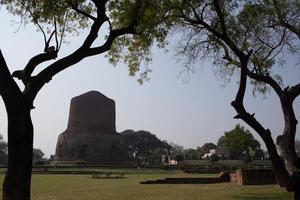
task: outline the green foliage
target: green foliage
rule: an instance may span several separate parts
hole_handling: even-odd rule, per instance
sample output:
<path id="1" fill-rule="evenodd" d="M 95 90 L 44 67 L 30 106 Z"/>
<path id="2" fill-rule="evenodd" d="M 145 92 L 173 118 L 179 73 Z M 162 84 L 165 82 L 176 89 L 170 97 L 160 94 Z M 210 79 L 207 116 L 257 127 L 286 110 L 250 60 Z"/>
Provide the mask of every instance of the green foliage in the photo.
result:
<path id="1" fill-rule="evenodd" d="M 151 164 L 152 161 L 157 163 L 159 159 L 161 162 L 161 156 L 164 154 L 168 154 L 168 152 L 171 148 L 171 146 L 166 142 L 162 141 L 159 139 L 153 134 L 147 131 L 139 130 L 141 131 L 126 130 L 120 133 L 124 144 L 126 146 L 129 157 L 132 161 Z"/>
<path id="2" fill-rule="evenodd" d="M 186 149 L 184 152 L 184 159 L 187 160 L 199 160 L 200 158 L 199 154 L 198 153 L 195 149 L 189 148 L 190 149 Z"/>
<path id="3" fill-rule="evenodd" d="M 236 127 L 232 130 L 228 132 L 225 132 L 224 135 L 219 138 L 217 146 L 218 146 L 218 153 L 221 154 L 225 155 L 225 157 L 229 157 L 231 159 L 238 159 L 247 161 L 247 162 L 252 159 L 261 159 L 263 158 L 261 154 L 262 150 L 260 148 L 260 144 L 253 136 L 250 132 L 249 130 L 245 130 L 244 127 L 239 126 L 241 125 L 236 125 Z"/>
<path id="4" fill-rule="evenodd" d="M 171 146 L 170 153 L 170 159 L 173 160 L 177 160 L 175 159 L 176 155 L 182 155 L 184 158 L 183 154 L 184 156 L 184 151 L 185 151 L 184 147 L 173 143 L 171 143 L 170 146 Z"/>
<path id="5" fill-rule="evenodd" d="M 218 161 L 219 160 L 219 156 L 216 154 L 212 154 L 209 158 L 210 161 L 214 163 Z"/>
<path id="6" fill-rule="evenodd" d="M 178 163 L 179 162 L 184 160 L 184 155 L 182 154 L 176 154 L 174 158 L 174 161 L 175 159 Z"/>
<path id="7" fill-rule="evenodd" d="M 178 9 L 174 10 L 173 8 L 180 7 L 181 3 L 179 0 L 166 0 L 162 1 L 154 0 L 111 0 L 106 2 L 106 14 L 110 17 L 107 21 L 109 25 L 109 30 L 114 30 L 126 27 L 135 24 L 135 30 L 138 34 L 123 36 L 115 39 L 111 48 L 107 55 L 111 63 L 115 64 L 121 61 L 129 65 L 129 75 L 133 76 L 140 70 L 140 66 L 144 64 L 144 70 L 141 70 L 139 82 L 142 83 L 149 78 L 147 73 L 151 72 L 147 65 L 152 60 L 151 47 L 155 45 L 161 48 L 165 47 L 167 43 L 167 37 L 174 24 L 177 19 L 172 15 L 180 13 Z M 21 18 L 20 23 L 32 23 L 38 26 L 38 30 L 45 32 L 49 37 L 55 29 L 59 37 L 63 40 L 67 34 L 78 34 L 81 29 L 90 28 L 91 20 L 84 15 L 77 13 L 72 7 L 76 7 L 82 11 L 89 15 L 96 16 L 97 12 L 96 7 L 92 1 L 88 0 L 72 0 L 68 1 L 54 0 L 44 0 L 40 1 L 34 0 L 0 0 L 0 6 L 2 5 L 13 14 Z"/>
<path id="8" fill-rule="evenodd" d="M 25 23 L 23 24 L 32 23 L 37 25 L 42 29 L 49 34 L 54 30 L 56 25 L 57 30 L 57 34 L 62 37 L 69 33 L 71 34 L 76 33 L 81 29 L 87 28 L 90 24 L 87 17 L 80 15 L 73 10 L 71 4 L 75 5 L 75 2 L 77 2 L 80 9 L 90 14 L 94 13 L 95 8 L 91 1 L 77 0 L 64 1 L 58 0 L 43 0 L 39 1 L 35 0 L 1 0 L 0 5 L 4 5 L 8 11 L 10 11 L 13 15 L 20 16 L 20 23 Z"/>
<path id="9" fill-rule="evenodd" d="M 148 73 L 151 72 L 147 65 L 152 60 L 151 47 L 155 45 L 161 48 L 164 48 L 168 42 L 167 37 L 175 22 L 176 18 L 172 16 L 174 11 L 170 8 L 178 7 L 180 2 L 178 0 L 152 1 L 142 1 L 143 12 L 135 13 L 132 7 L 132 1 L 128 0 L 122 1 L 116 0 L 110 2 L 110 16 L 114 21 L 113 25 L 120 27 L 127 25 L 134 19 L 138 22 L 138 26 L 136 27 L 137 35 L 126 35 L 115 40 L 112 49 L 108 53 L 109 61 L 114 64 L 121 61 L 129 65 L 129 75 L 133 76 L 140 70 L 140 66 L 144 65 L 145 69 L 141 74 L 141 79 L 138 81 L 141 83 L 148 78 Z M 130 19 L 123 16 L 132 16 Z"/>
<path id="10" fill-rule="evenodd" d="M 235 73 L 240 64 L 237 56 L 232 50 L 218 35 L 222 33 L 222 26 L 215 8 L 211 1 L 205 0 L 196 1 L 174 0 L 159 1 L 155 0 L 152 1 L 144 1 L 144 13 L 135 13 L 136 19 L 140 22 L 137 28 L 138 35 L 130 36 L 125 36 L 115 41 L 114 46 L 108 55 L 110 62 L 115 63 L 122 61 L 129 65 L 129 75 L 135 75 L 142 65 L 146 68 L 142 74 L 143 79 L 140 82 L 148 78 L 148 73 L 152 71 L 148 69 L 147 64 L 152 61 L 151 50 L 154 45 L 164 49 L 168 43 L 169 36 L 176 31 L 176 38 L 181 37 L 176 43 L 178 44 L 176 50 L 178 56 L 188 71 L 193 71 L 200 61 L 210 60 L 216 67 L 216 72 L 227 81 Z M 224 25 L 229 38 L 245 55 L 252 51 L 252 55 L 250 59 L 249 70 L 263 75 L 270 76 L 282 85 L 281 76 L 272 70 L 274 65 L 281 65 L 283 62 L 283 57 L 277 56 L 283 53 L 289 53 L 293 54 L 299 51 L 296 37 L 281 26 L 278 26 L 278 19 L 275 14 L 275 9 L 272 2 L 268 0 L 244 1 L 230 0 L 232 1 L 222 1 L 220 5 L 224 20 Z M 129 5 L 131 1 L 113 1 L 111 8 L 112 9 L 111 16 L 119 27 L 128 24 L 128 20 L 123 16 L 129 13 L 133 15 Z M 280 9 L 285 17 L 297 26 L 299 26 L 300 13 L 298 1 L 280 1 Z M 251 80 L 253 86 L 253 93 L 267 93 L 269 89 L 266 84 L 255 80 Z M 205 23 L 218 34 L 214 33 L 202 24 L 200 24 L 198 18 Z"/>
<path id="11" fill-rule="evenodd" d="M 149 160 L 150 164 L 154 165 L 158 165 L 163 163 L 167 163 L 169 162 L 168 155 L 168 150 L 163 148 L 158 148 L 154 149 L 151 153 L 149 157 Z"/>
<path id="12" fill-rule="evenodd" d="M 44 160 L 43 155 L 44 157 L 44 154 L 41 149 L 35 148 L 33 148 L 33 162 L 37 161 Z"/>
<path id="13" fill-rule="evenodd" d="M 182 37 L 176 42 L 178 45 L 176 50 L 187 70 L 191 70 L 198 65 L 199 61 L 208 60 L 213 62 L 221 78 L 228 79 L 234 74 L 239 65 L 237 57 L 228 45 L 206 27 L 198 23 L 199 18 L 218 33 L 222 33 L 222 27 L 213 3 L 207 0 L 166 0 L 162 1 L 156 0 L 109 0 L 106 5 L 106 10 L 109 17 L 110 29 L 116 29 L 125 27 L 136 23 L 135 30 L 138 34 L 119 37 L 113 42 L 111 49 L 107 54 L 109 61 L 114 64 L 122 61 L 129 66 L 129 75 L 134 76 L 140 70 L 139 84 L 149 79 L 148 74 L 152 71 L 147 67 L 152 58 L 151 51 L 153 47 L 166 48 L 170 38 L 176 31 L 176 36 Z M 249 69 L 264 75 L 269 75 L 281 83 L 281 77 L 272 71 L 273 66 L 283 63 L 278 54 L 287 52 L 293 54 L 299 52 L 299 46 L 295 41 L 296 37 L 281 26 L 273 1 L 267 0 L 243 1 L 231 0 L 229 1 L 222 1 L 220 5 L 227 34 L 237 47 L 246 54 L 252 49 L 252 53 Z M 75 4 L 79 9 L 90 15 L 96 15 L 95 5 L 90 0 L 72 0 L 68 1 L 54 0 L 44 0 L 40 1 L 34 0 L 0 0 L 0 5 L 4 6 L 15 15 L 21 16 L 21 22 L 37 24 L 50 33 L 57 27 L 57 32 L 62 38 L 68 33 L 77 33 L 81 29 L 89 28 L 90 22 L 86 16 L 76 13 L 72 8 Z M 279 15 L 296 27 L 299 27 L 300 11 L 299 1 L 278 1 Z M 254 86 L 254 92 L 265 93 L 269 91 L 264 83 L 254 80 L 250 81 Z"/>

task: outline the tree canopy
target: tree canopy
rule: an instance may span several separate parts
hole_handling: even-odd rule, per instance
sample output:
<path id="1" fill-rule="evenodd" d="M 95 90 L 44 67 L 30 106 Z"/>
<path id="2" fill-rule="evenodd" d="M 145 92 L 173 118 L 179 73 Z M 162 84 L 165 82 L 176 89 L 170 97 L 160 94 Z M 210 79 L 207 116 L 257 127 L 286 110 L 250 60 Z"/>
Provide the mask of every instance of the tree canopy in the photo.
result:
<path id="1" fill-rule="evenodd" d="M 198 1 L 174 0 L 168 0 L 164 1 L 146 1 L 148 6 L 145 9 L 145 15 L 142 16 L 143 22 L 139 24 L 140 34 L 132 36 L 126 36 L 118 38 L 114 44 L 114 48 L 109 53 L 117 62 L 121 60 L 133 67 L 131 68 L 138 70 L 141 65 L 151 61 L 151 47 L 155 45 L 159 47 L 166 47 L 169 41 L 170 36 L 175 32 L 182 36 L 179 41 L 176 50 L 187 70 L 192 70 L 193 67 L 199 66 L 199 62 L 204 60 L 213 62 L 216 66 L 220 66 L 219 71 L 224 78 L 229 78 L 239 67 L 239 61 L 236 49 L 246 54 L 251 52 L 251 57 L 249 61 L 249 72 L 253 72 L 251 76 L 254 87 L 254 92 L 266 93 L 269 89 L 266 83 L 254 75 L 258 74 L 271 76 L 275 80 L 281 83 L 281 75 L 270 69 L 276 64 L 282 65 L 284 62 L 284 58 L 278 55 L 284 51 L 292 54 L 298 52 L 297 36 L 292 32 L 290 32 L 282 25 L 290 23 L 296 27 L 299 26 L 299 3 L 296 1 L 270 1 L 266 0 L 250 1 L 220 1 L 202 0 Z M 284 22 L 276 17 L 277 9 L 284 19 Z M 115 15 L 116 20 L 120 20 L 122 16 Z"/>
<path id="2" fill-rule="evenodd" d="M 300 6 L 299 1 L 293 0 L 289 1 L 267 0 L 244 1 L 198 0 L 169 0 L 165 1 L 146 1 L 149 8 L 153 5 L 155 9 L 146 10 L 143 20 L 149 17 L 139 28 L 143 27 L 141 34 L 134 36 L 125 36 L 116 40 L 117 47 L 110 51 L 110 55 L 122 60 L 138 70 L 140 65 L 151 61 L 151 46 L 165 47 L 169 38 L 175 32 L 182 36 L 177 43 L 176 53 L 188 71 L 192 70 L 205 60 L 212 63 L 223 78 L 230 79 L 234 73 L 239 75 L 238 88 L 234 99 L 231 104 L 237 112 L 236 119 L 241 119 L 255 130 L 263 140 L 268 150 L 271 161 L 280 185 L 286 185 L 290 173 L 300 168 L 300 159 L 296 156 L 295 145 L 295 139 L 297 123 L 293 105 L 294 101 L 300 94 L 300 82 L 287 87 L 282 80 L 282 76 L 279 72 L 278 67 L 287 64 L 285 59 L 293 57 L 299 60 L 300 22 Z M 272 90 L 279 97 L 284 121 L 284 131 L 274 141 L 268 128 L 258 121 L 254 113 L 250 113 L 243 104 L 249 82 L 253 87 L 253 94 L 258 92 L 264 94 Z M 275 141 L 280 147 L 285 163 L 282 163 L 276 148 Z M 118 44 L 126 44 L 122 46 Z"/>
<path id="3" fill-rule="evenodd" d="M 236 125 L 236 127 L 230 131 L 224 133 L 224 135 L 220 137 L 217 144 L 218 148 L 218 153 L 226 156 L 230 159 L 238 160 L 240 159 L 242 160 L 246 158 L 257 159 L 262 159 L 257 157 L 261 156 L 260 155 L 262 151 L 260 147 L 260 143 L 256 140 L 250 132 L 250 131 L 239 125 Z"/>
<path id="4" fill-rule="evenodd" d="M 40 161 L 44 159 L 44 154 L 41 149 L 37 148 L 33 148 L 33 161 L 35 162 L 36 161 Z"/>
<path id="5" fill-rule="evenodd" d="M 128 154 L 131 159 L 137 162 L 151 163 L 152 159 L 152 158 L 157 160 L 157 156 L 162 155 L 163 150 L 165 154 L 168 154 L 168 152 L 171 148 L 171 147 L 168 143 L 163 141 L 159 139 L 153 134 L 147 131 L 139 130 L 141 131 L 126 130 L 120 133 L 123 143 L 127 149 Z"/>

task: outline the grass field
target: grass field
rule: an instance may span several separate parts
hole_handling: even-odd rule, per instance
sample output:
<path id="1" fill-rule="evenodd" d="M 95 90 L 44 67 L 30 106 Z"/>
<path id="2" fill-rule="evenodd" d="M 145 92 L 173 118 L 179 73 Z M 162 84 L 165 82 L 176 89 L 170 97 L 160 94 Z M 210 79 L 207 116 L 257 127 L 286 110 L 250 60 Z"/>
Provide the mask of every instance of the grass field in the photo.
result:
<path id="1" fill-rule="evenodd" d="M 140 174 L 126 174 L 124 179 L 94 179 L 89 175 L 33 175 L 32 184 L 32 199 L 35 200 L 232 200 L 288 200 L 292 199 L 292 195 L 276 185 L 252 186 L 242 186 L 232 183 L 227 183 L 204 185 L 194 185 L 190 184 L 180 185 L 142 185 L 138 182 L 148 179 L 155 179 L 169 177 L 194 176 L 192 175 L 185 175 L 178 173 L 160 174 L 152 173 Z M 216 175 L 196 175 L 208 177 Z M 3 180 L 3 175 L 0 175 L 1 181 Z"/>

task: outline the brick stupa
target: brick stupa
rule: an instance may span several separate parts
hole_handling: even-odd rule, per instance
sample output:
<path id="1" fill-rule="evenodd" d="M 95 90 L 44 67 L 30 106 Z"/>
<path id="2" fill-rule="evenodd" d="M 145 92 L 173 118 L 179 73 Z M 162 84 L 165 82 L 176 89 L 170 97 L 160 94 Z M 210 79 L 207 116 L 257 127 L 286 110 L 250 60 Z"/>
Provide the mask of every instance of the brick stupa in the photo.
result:
<path id="1" fill-rule="evenodd" d="M 96 91 L 91 91 L 76 97 L 71 100 L 68 125 L 67 129 L 59 135 L 56 147 L 55 162 L 58 163 L 70 163 L 84 160 L 88 164 L 113 164 L 122 163 L 127 160 L 127 154 L 123 146 L 122 147 L 121 136 L 116 132 L 115 123 L 115 102 L 111 99 Z"/>

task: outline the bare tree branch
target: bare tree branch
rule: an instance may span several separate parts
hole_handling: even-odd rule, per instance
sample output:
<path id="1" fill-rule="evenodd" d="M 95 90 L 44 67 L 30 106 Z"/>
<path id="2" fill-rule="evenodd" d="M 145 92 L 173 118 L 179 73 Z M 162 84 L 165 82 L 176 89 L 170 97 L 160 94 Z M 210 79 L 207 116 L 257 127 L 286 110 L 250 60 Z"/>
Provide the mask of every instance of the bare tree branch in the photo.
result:
<path id="1" fill-rule="evenodd" d="M 216 10 L 220 23 L 222 31 L 223 34 L 227 36 L 226 23 L 225 25 L 224 15 L 221 10 L 220 5 L 220 0 L 213 0 L 214 7 Z"/>
<path id="2" fill-rule="evenodd" d="M 22 80 L 25 86 L 31 79 L 31 75 L 36 67 L 40 64 L 46 61 L 48 61 L 56 58 L 57 56 L 57 51 L 51 51 L 53 52 L 48 52 L 39 54 L 30 59 L 26 66 L 25 66 L 24 70 L 21 70 L 15 71 L 12 73 L 12 77 L 15 77 L 21 80 Z"/>
<path id="3" fill-rule="evenodd" d="M 70 4 L 73 10 L 79 14 L 81 14 L 92 20 L 96 20 L 97 18 L 91 15 L 90 14 L 83 11 L 78 8 L 78 2 L 76 1 L 75 5 L 74 3 L 69 1 L 68 3 Z"/>
<path id="4" fill-rule="evenodd" d="M 58 34 L 57 23 L 55 15 L 54 16 L 54 21 L 55 35 L 56 49 L 57 53 L 59 50 L 59 45 L 58 38 Z"/>
<path id="5" fill-rule="evenodd" d="M 49 45 L 53 36 L 56 32 L 56 27 L 54 31 L 53 31 L 48 39 L 45 44 L 44 52 L 48 52 L 51 51 L 51 52 L 55 51 L 55 48 L 53 47 L 49 47 Z M 52 49 L 49 49 L 50 48 Z"/>
<path id="6" fill-rule="evenodd" d="M 273 0 L 273 2 L 277 16 L 279 20 L 280 25 L 287 28 L 289 30 L 295 34 L 296 34 L 299 39 L 300 39 L 300 27 L 296 27 L 288 23 L 284 18 L 282 14 L 280 9 L 280 5 L 279 5 L 277 0 Z"/>
<path id="7" fill-rule="evenodd" d="M 102 46 L 93 48 L 90 48 L 87 53 L 87 56 L 91 56 L 99 54 L 104 52 L 110 49 L 110 48 L 113 43 L 114 39 L 118 37 L 119 36 L 127 34 L 137 34 L 134 28 L 134 26 L 130 26 L 125 28 L 114 30 L 112 30 L 106 41 Z"/>
<path id="8" fill-rule="evenodd" d="M 260 81 L 269 85 L 272 87 L 278 96 L 279 97 L 281 97 L 283 93 L 283 91 L 279 84 L 271 77 L 269 76 L 267 76 L 260 74 L 255 73 L 248 70 L 247 74 L 248 74 L 249 77 L 255 80 Z"/>

